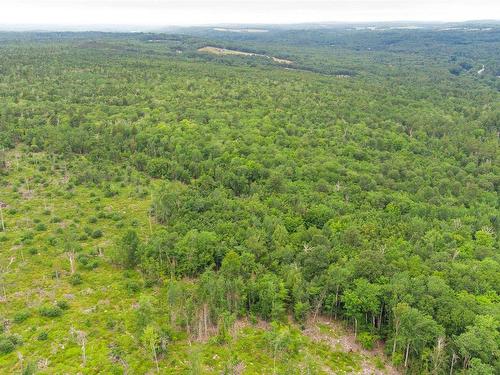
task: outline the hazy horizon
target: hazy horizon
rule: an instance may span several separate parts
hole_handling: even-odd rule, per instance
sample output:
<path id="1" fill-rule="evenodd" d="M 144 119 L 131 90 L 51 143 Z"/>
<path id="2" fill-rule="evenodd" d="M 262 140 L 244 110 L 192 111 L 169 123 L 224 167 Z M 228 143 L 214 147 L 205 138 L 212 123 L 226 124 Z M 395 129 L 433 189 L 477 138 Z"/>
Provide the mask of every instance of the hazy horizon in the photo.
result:
<path id="1" fill-rule="evenodd" d="M 405 26 L 461 24 L 494 23 L 500 23 L 500 19 L 472 19 L 461 21 L 431 21 L 421 20 L 361 21 L 357 22 L 353 21 L 331 21 L 276 23 L 216 23 L 173 25 L 174 24 L 154 25 L 100 24 L 0 24 L 0 31 L 30 31 L 59 32 L 63 31 L 76 32 L 153 32 L 195 27 L 206 28 L 252 28 L 277 27 L 298 26 L 356 26 L 395 25 Z"/>
<path id="2" fill-rule="evenodd" d="M 293 1 L 279 0 L 231 0 L 141 0 L 2 0 L 0 19 L 0 28 L 20 28 L 30 26 L 41 28 L 93 28 L 97 27 L 110 28 L 148 28 L 190 26 L 205 26 L 229 24 L 261 24 L 276 25 L 310 23 L 360 23 L 393 22 L 461 22 L 485 20 L 497 21 L 500 17 L 500 2 L 492 0 L 479 0 L 473 3 L 468 1 L 430 0 L 411 1 L 407 0 L 314 0 L 310 1 L 298 0 Z"/>

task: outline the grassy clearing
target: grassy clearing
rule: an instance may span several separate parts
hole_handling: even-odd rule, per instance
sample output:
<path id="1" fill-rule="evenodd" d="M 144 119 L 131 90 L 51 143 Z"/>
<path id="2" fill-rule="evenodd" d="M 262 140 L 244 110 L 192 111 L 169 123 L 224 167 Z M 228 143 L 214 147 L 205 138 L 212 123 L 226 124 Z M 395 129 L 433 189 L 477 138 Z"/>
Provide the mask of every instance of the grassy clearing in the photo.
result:
<path id="1" fill-rule="evenodd" d="M 263 57 L 271 60 L 279 64 L 284 64 L 288 65 L 293 64 L 293 61 L 266 55 L 246 52 L 235 50 L 210 46 L 204 46 L 206 47 L 199 48 L 198 51 L 201 52 L 209 53 L 222 56 L 227 55 L 232 55 L 249 57 L 250 56 Z"/>

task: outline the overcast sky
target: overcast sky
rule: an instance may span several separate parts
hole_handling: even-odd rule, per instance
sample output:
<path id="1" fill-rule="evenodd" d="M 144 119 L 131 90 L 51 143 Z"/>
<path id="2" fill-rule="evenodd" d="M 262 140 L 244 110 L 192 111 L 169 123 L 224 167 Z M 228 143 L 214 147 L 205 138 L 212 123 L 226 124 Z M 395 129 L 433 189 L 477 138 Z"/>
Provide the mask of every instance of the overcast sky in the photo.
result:
<path id="1" fill-rule="evenodd" d="M 304 0 L 173 0 L 0 0 L 0 25 L 30 24 L 47 25 L 147 25 L 151 26 L 170 25 L 187 25 L 225 23 L 286 23 L 340 21 L 438 20 L 445 21 L 458 21 L 478 19 L 500 19 L 500 0 L 312 0 L 308 1 Z"/>

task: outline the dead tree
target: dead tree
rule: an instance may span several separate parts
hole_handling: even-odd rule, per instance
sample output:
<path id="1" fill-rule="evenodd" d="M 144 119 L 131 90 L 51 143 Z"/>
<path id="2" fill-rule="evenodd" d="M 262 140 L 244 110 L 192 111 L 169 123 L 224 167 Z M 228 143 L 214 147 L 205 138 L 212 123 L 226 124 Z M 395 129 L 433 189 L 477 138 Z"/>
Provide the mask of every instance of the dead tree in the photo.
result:
<path id="1" fill-rule="evenodd" d="M 82 358 L 82 366 L 86 366 L 86 340 L 87 334 L 83 331 L 77 330 L 72 327 L 70 328 L 70 333 L 74 338 L 77 343 L 77 344 L 81 346 Z"/>

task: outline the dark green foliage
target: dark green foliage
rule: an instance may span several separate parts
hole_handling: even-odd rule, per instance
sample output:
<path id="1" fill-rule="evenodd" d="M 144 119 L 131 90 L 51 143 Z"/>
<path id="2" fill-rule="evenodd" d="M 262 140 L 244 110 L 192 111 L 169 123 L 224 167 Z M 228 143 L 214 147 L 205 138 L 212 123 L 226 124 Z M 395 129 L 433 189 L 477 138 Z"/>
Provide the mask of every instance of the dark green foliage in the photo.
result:
<path id="1" fill-rule="evenodd" d="M 17 314 L 13 317 L 13 321 L 16 323 L 21 323 L 28 319 L 31 315 L 31 312 L 27 310 L 23 310 L 16 313 Z"/>
<path id="2" fill-rule="evenodd" d="M 128 230 L 123 237 L 119 244 L 118 253 L 118 261 L 123 264 L 127 268 L 132 268 L 137 265 L 139 260 L 140 254 L 138 253 L 139 247 L 140 242 L 136 232 L 132 230 Z"/>
<path id="3" fill-rule="evenodd" d="M 38 223 L 35 227 L 35 230 L 40 231 L 45 231 L 47 230 L 47 226 L 46 225 L 42 223 Z"/>
<path id="4" fill-rule="evenodd" d="M 103 232 L 101 230 L 97 229 L 93 231 L 92 230 L 91 237 L 95 239 L 100 238 L 103 236 Z"/>
<path id="5" fill-rule="evenodd" d="M 39 314 L 44 317 L 53 318 L 58 317 L 62 315 L 62 309 L 58 306 L 49 305 L 45 305 L 39 308 Z"/>
<path id="6" fill-rule="evenodd" d="M 41 341 L 46 341 L 48 338 L 48 333 L 46 331 L 42 331 L 42 333 L 41 331 L 37 337 L 38 340 Z"/>
<path id="7" fill-rule="evenodd" d="M 69 281 L 71 285 L 75 286 L 79 285 L 83 283 L 83 279 L 81 275 L 77 273 L 75 273 L 69 277 Z"/>
<path id="8" fill-rule="evenodd" d="M 58 300 L 56 304 L 58 308 L 62 309 L 60 310 L 65 310 L 69 309 L 70 306 L 69 305 L 67 301 L 63 300 Z"/>
<path id="9" fill-rule="evenodd" d="M 0 337 L 0 354 L 6 354 L 11 352 L 15 349 L 15 345 L 12 341 L 7 338 L 2 337 L 1 339 Z"/>

